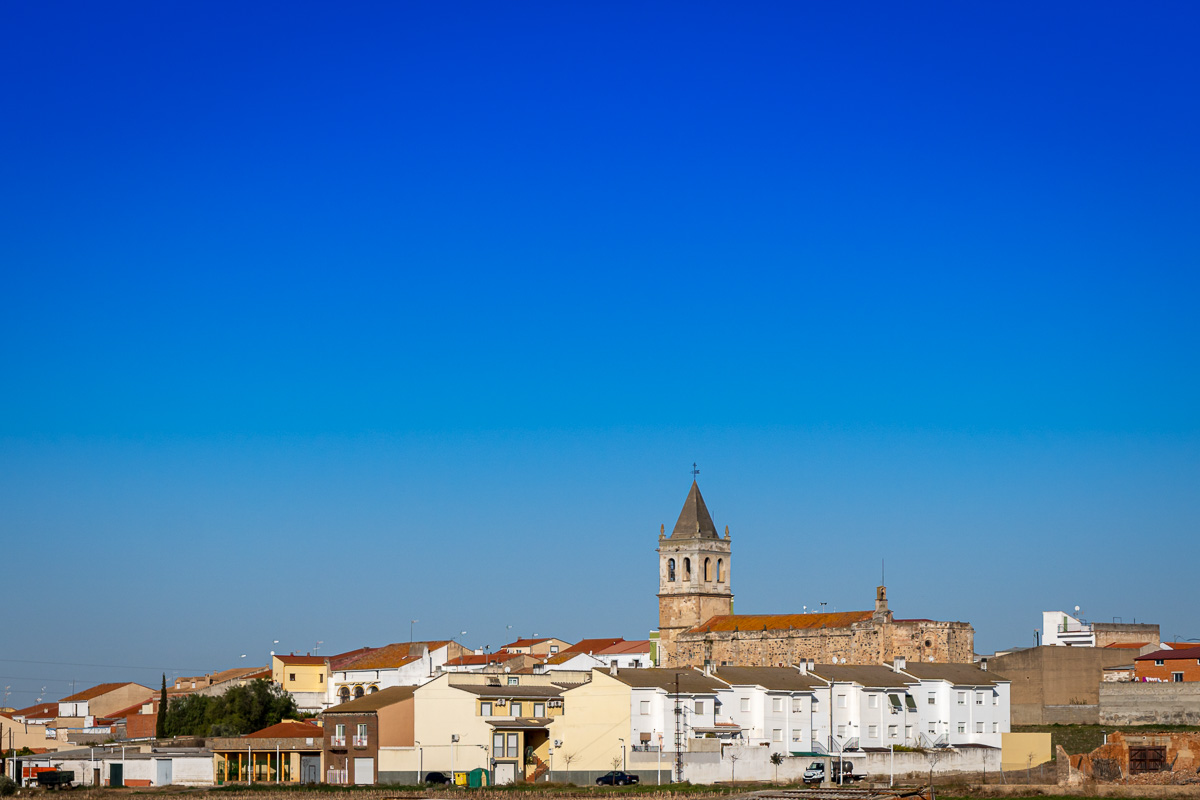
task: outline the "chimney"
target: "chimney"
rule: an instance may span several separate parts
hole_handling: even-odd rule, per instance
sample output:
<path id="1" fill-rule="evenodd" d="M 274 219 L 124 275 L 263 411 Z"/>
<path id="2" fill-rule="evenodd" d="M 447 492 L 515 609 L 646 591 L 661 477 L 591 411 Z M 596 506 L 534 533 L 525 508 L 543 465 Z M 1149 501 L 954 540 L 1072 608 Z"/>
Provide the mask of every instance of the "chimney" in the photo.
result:
<path id="1" fill-rule="evenodd" d="M 613 661 L 610 666 L 609 672 L 610 676 L 616 677 L 618 673 L 617 661 Z"/>
<path id="2" fill-rule="evenodd" d="M 811 673 L 815 671 L 815 659 L 808 659 L 808 669 Z"/>
<path id="3" fill-rule="evenodd" d="M 798 666 L 800 674 L 804 675 L 808 675 L 808 663 L 806 659 L 801 659 Z"/>
<path id="4" fill-rule="evenodd" d="M 893 660 L 893 670 L 898 673 L 906 668 L 906 658 L 902 656 L 896 656 Z"/>

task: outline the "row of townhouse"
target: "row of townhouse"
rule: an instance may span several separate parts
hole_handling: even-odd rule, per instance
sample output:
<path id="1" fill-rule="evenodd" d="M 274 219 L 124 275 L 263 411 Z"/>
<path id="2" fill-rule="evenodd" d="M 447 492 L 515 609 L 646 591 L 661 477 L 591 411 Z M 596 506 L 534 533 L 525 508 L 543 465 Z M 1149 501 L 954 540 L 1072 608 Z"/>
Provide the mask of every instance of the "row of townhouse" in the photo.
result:
<path id="1" fill-rule="evenodd" d="M 767 756 L 776 753 L 790 759 L 793 771 L 814 755 L 867 753 L 899 745 L 997 750 L 1009 728 L 1008 682 L 972 665 L 923 663 L 908 665 L 899 660 L 889 666 L 815 665 L 807 662 L 793 667 L 717 667 L 710 670 L 606 667 L 583 671 L 553 670 L 537 673 L 444 671 L 416 686 L 387 686 L 324 710 L 317 724 L 287 721 L 247 736 L 210 739 L 201 751 L 122 751 L 97 754 L 78 751 L 84 782 L 159 785 L 164 783 L 323 782 L 336 784 L 417 783 L 431 772 L 475 776 L 492 784 L 545 780 L 587 783 L 614 767 L 638 773 L 644 783 L 710 779 L 706 767 L 732 753 L 746 760 L 739 775 L 768 778 Z M 208 775 L 195 765 L 208 758 Z"/>
<path id="2" fill-rule="evenodd" d="M 799 667 L 720 667 L 706 672 L 693 669 L 594 669 L 589 672 L 553 671 L 542 674 L 494 674 L 446 673 L 418 687 L 396 687 L 331 708 L 324 713 L 324 778 L 330 783 L 411 783 L 431 771 L 463 773 L 481 769 L 496 783 L 549 779 L 588 782 L 609 769 L 622 766 L 642 774 L 644 780 L 669 781 L 678 754 L 684 767 L 702 753 L 722 752 L 726 747 L 745 747 L 790 757 L 885 749 L 890 745 L 1000 748 L 1002 734 L 1009 732 L 1008 682 L 971 665 L 894 662 L 893 666 L 803 665 Z"/>

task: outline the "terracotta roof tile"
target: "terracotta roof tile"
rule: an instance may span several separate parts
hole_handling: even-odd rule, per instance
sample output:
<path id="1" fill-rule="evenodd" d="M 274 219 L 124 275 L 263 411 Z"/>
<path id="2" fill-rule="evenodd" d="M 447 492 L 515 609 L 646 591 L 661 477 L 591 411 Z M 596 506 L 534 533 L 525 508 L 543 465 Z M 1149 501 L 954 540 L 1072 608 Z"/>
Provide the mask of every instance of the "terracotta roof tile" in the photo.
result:
<path id="1" fill-rule="evenodd" d="M 766 630 L 775 631 L 792 629 L 845 628 L 855 623 L 870 620 L 873 615 L 873 611 L 853 611 L 809 614 L 729 615 L 716 616 L 690 629 L 688 633 L 747 631 L 757 631 Z"/>
<path id="2" fill-rule="evenodd" d="M 1185 660 L 1196 659 L 1200 660 L 1200 646 L 1194 646 L 1188 649 L 1170 650 L 1159 650 L 1136 658 L 1135 661 L 1159 660 L 1169 661 L 1174 660 Z"/>
<path id="3" fill-rule="evenodd" d="M 324 665 L 328 659 L 326 657 L 306 655 L 302 656 L 291 654 L 286 655 L 276 654 L 275 656 L 282 664 L 311 665 Z"/>
<path id="4" fill-rule="evenodd" d="M 154 691 L 147 687 L 141 686 L 132 682 L 113 682 L 111 683 L 103 683 L 62 699 L 60 702 L 80 702 L 90 700 L 104 695 L 121 688 L 128 686 L 137 686 L 149 692 Z"/>
<path id="5" fill-rule="evenodd" d="M 615 644 L 600 651 L 596 651 L 596 655 L 610 655 L 627 654 L 647 652 L 651 649 L 649 640 L 638 640 L 636 641 L 622 641 Z"/>
<path id="6" fill-rule="evenodd" d="M 286 720 L 256 732 L 246 734 L 244 738 L 321 738 L 324 732 L 323 728 L 309 723 L 291 720 Z"/>
<path id="7" fill-rule="evenodd" d="M 434 641 L 430 642 L 395 643 L 374 649 L 339 666 L 340 670 L 382 669 L 399 667 L 417 660 L 422 652 L 422 648 L 426 648 L 431 652 L 447 645 L 449 641 Z"/>

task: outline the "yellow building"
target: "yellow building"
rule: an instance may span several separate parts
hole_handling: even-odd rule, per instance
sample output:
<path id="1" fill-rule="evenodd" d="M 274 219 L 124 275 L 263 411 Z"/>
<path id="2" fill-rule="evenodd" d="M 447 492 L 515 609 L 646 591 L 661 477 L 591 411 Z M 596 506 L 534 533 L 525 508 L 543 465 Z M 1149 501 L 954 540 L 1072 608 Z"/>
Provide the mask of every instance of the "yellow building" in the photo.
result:
<path id="1" fill-rule="evenodd" d="M 271 668 L 272 672 L 272 681 L 292 695 L 301 711 L 318 712 L 324 708 L 329 674 L 328 659 L 320 656 L 273 655 Z"/>
<path id="2" fill-rule="evenodd" d="M 415 690 L 415 737 L 422 772 L 436 771 L 461 773 L 480 768 L 492 771 L 497 784 L 539 780 L 548 772 L 551 745 L 550 725 L 564 713 L 562 683 L 587 681 L 586 673 L 506 674 L 448 673 L 425 684 Z"/>

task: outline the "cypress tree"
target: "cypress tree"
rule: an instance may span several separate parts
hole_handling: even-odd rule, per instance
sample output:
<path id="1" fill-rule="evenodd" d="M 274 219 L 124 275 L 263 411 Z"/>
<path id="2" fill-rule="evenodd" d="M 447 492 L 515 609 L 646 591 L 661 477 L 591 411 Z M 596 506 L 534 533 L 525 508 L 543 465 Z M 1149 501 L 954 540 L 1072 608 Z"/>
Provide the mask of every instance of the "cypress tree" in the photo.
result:
<path id="1" fill-rule="evenodd" d="M 167 737 L 167 697 L 165 677 L 165 672 L 162 677 L 162 685 L 159 705 L 156 722 L 156 739 L 162 739 Z"/>

